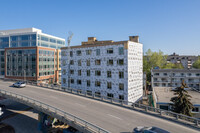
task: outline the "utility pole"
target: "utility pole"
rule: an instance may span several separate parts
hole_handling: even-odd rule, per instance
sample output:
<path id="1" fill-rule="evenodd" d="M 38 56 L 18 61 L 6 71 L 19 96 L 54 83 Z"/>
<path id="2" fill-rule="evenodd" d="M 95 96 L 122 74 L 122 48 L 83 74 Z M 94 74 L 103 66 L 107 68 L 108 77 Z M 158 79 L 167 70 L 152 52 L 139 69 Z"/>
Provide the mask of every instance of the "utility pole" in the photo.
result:
<path id="1" fill-rule="evenodd" d="M 24 71 L 24 82 L 26 82 L 26 77 L 25 68 Z"/>
<path id="2" fill-rule="evenodd" d="M 69 35 L 67 40 L 68 42 L 68 46 L 67 44 L 68 49 L 67 53 L 68 53 L 67 57 L 68 65 L 68 89 L 70 89 L 70 81 L 71 83 L 70 78 L 70 43 L 73 36 L 73 33 L 71 32 L 69 32 Z"/>

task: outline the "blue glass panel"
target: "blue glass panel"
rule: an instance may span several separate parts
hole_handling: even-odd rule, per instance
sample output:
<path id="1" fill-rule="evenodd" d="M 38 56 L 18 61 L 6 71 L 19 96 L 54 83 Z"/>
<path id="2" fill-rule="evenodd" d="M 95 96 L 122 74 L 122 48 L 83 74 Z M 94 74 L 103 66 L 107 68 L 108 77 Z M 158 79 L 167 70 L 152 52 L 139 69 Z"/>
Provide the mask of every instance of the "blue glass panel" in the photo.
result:
<path id="1" fill-rule="evenodd" d="M 18 37 L 16 36 L 11 36 L 11 41 L 17 41 Z"/>
<path id="2" fill-rule="evenodd" d="M 5 44 L 1 44 L 0 47 L 1 49 L 6 48 L 10 47 L 9 46 L 9 44 L 7 43 L 3 43 Z"/>
<path id="3" fill-rule="evenodd" d="M 59 44 L 63 44 L 63 42 L 59 40 L 57 40 L 58 45 Z"/>
<path id="4" fill-rule="evenodd" d="M 5 42 L 9 42 L 9 37 L 4 37 L 0 38 L 0 43 Z"/>
<path id="5" fill-rule="evenodd" d="M 21 38 L 21 40 L 29 40 L 29 36 L 31 35 L 22 35 Z"/>
<path id="6" fill-rule="evenodd" d="M 21 45 L 21 47 L 28 47 L 29 45 L 29 43 L 27 42 L 22 42 Z"/>
<path id="7" fill-rule="evenodd" d="M 17 47 L 17 43 L 13 42 L 15 43 L 12 42 L 10 47 Z"/>
<path id="8" fill-rule="evenodd" d="M 54 39 L 50 39 L 50 42 L 55 43 L 56 43 L 56 40 Z"/>
<path id="9" fill-rule="evenodd" d="M 49 47 L 48 44 L 44 43 L 41 43 L 41 46 L 48 47 Z"/>
<path id="10" fill-rule="evenodd" d="M 34 35 L 31 35 L 31 40 L 36 40 L 36 34 L 32 34 Z"/>
<path id="11" fill-rule="evenodd" d="M 31 41 L 31 46 L 36 46 L 36 41 Z"/>
<path id="12" fill-rule="evenodd" d="M 48 38 L 44 36 L 41 36 L 41 40 L 46 41 L 48 41 Z"/>

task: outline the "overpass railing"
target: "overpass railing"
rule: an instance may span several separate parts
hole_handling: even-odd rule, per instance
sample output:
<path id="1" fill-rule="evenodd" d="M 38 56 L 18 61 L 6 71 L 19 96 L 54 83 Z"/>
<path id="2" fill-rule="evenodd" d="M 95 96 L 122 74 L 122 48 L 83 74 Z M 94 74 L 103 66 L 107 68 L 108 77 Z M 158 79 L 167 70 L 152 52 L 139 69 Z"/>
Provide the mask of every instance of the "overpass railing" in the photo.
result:
<path id="1" fill-rule="evenodd" d="M 36 107 L 38 107 L 43 110 L 45 110 L 44 113 L 51 112 L 58 116 L 60 116 L 68 121 L 71 121 L 77 125 L 78 125 L 84 129 L 84 131 L 90 132 L 94 133 L 92 132 L 101 133 L 109 133 L 109 132 L 99 127 L 84 120 L 73 115 L 63 111 L 50 105 L 46 104 L 36 100 L 22 95 L 7 91 L 3 90 L 0 90 L 1 95 L 7 97 L 16 99 L 20 99 L 17 101 L 25 101 L 26 104 L 30 106 L 32 105 Z"/>
<path id="2" fill-rule="evenodd" d="M 99 95 L 101 94 L 94 94 L 91 92 L 84 92 L 80 90 L 82 89 L 64 88 L 58 85 L 54 86 L 56 85 L 49 84 L 39 83 L 27 81 L 27 84 L 38 86 L 61 91 L 75 94 L 91 98 L 107 102 L 117 105 L 119 105 L 126 108 L 133 109 L 145 112 L 151 113 L 152 115 L 161 116 L 170 120 L 178 121 L 178 122 L 191 126 L 195 127 L 200 128 L 199 123 L 200 123 L 200 119 L 192 117 L 187 116 L 182 114 L 180 114 L 170 111 L 157 108 L 152 107 L 138 103 L 135 103 L 123 100 L 110 97 Z M 6 80 L 10 80 L 12 79 L 8 79 Z"/>

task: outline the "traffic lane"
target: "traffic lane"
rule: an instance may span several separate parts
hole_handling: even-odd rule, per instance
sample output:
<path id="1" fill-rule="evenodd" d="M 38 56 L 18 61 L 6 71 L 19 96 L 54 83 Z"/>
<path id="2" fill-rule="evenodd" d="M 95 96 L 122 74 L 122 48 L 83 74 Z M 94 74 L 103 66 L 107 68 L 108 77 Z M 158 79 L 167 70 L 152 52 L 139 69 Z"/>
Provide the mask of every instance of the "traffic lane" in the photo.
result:
<path id="1" fill-rule="evenodd" d="M 30 92 L 40 91 L 39 92 L 41 93 L 35 93 L 40 97 L 36 97 L 37 99 L 40 98 L 41 100 L 42 101 L 46 103 L 50 103 L 54 106 L 64 110 L 77 116 L 89 122 L 95 123 L 95 124 L 100 126 L 113 132 L 122 132 L 127 131 L 131 132 L 134 127 L 143 125 L 150 126 L 157 126 L 170 131 L 173 132 L 180 132 L 182 129 L 182 132 L 191 132 L 195 131 L 175 123 L 171 122 L 161 119 L 148 115 L 134 111 L 133 111 L 116 106 L 97 101 L 82 97 L 78 96 L 74 96 L 74 95 L 57 91 L 52 90 L 48 90 L 44 88 L 39 87 L 27 86 L 26 89 L 20 92 L 25 94 L 26 95 L 30 96 Z M 60 97 L 56 101 L 51 98 L 46 98 L 47 95 L 53 97 Z M 79 106 L 79 105 L 83 105 L 84 106 Z M 41 99 L 42 96 L 44 98 Z M 20 88 L 18 91 L 21 90 Z M 86 108 L 84 107 L 89 106 Z M 69 107 L 70 104 L 70 109 Z M 90 107 L 89 109 L 87 108 Z"/>
<path id="2" fill-rule="evenodd" d="M 69 107 L 71 107 L 77 104 L 77 105 L 82 105 L 81 108 L 82 111 L 78 113 L 79 117 L 81 112 L 81 117 L 86 116 L 85 119 L 88 119 L 88 113 L 89 113 L 91 117 L 91 113 L 95 115 L 92 116 L 92 120 L 95 124 L 96 123 L 98 122 L 93 120 L 97 120 L 100 118 L 106 118 L 111 120 L 112 121 L 110 124 L 117 127 L 120 125 L 125 122 L 127 124 L 122 126 L 124 127 L 120 127 L 120 129 L 124 128 L 125 130 L 130 129 L 132 130 L 135 126 L 147 125 L 148 126 L 157 126 L 167 130 L 171 130 L 171 132 L 179 132 L 181 127 L 183 129 L 185 129 L 183 131 L 187 132 L 187 129 L 189 129 L 184 126 L 177 124 L 176 128 L 174 128 L 174 125 L 175 123 L 148 115 L 141 113 L 134 111 L 122 108 L 114 105 L 106 104 L 102 102 L 98 101 L 95 100 L 95 103 L 93 102 L 94 100 L 74 95 L 68 94 L 67 96 L 70 97 L 66 100 L 66 94 L 65 93 L 56 91 L 56 94 L 57 92 L 61 101 L 58 102 L 62 102 L 64 99 L 70 103 L 76 103 Z M 41 87 L 38 87 L 39 90 L 42 91 L 46 92 L 46 90 L 45 88 L 41 89 Z M 66 106 L 65 108 L 64 105 L 61 104 L 60 108 L 63 108 L 63 110 L 66 110 Z M 82 108 L 87 106 L 89 105 L 90 109 L 88 110 L 87 108 Z M 76 109 L 81 107 L 79 106 L 80 107 L 75 107 L 76 112 L 78 110 Z M 53 90 L 49 92 L 53 92 L 54 95 L 55 93 L 55 91 Z M 101 120 L 99 125 L 101 124 L 104 119 L 102 120 Z M 101 109 L 104 108 L 104 111 L 98 110 Z M 130 111 L 128 112 L 132 114 L 129 114 L 125 111 Z M 85 115 L 82 113 L 87 112 Z M 97 116 L 99 116 L 95 119 L 93 119 Z M 127 123 L 128 120 L 131 123 Z M 166 127 L 166 123 L 168 125 L 168 127 Z M 105 105 L 109 105 L 110 106 L 105 106 Z M 104 113 L 102 115 L 101 111 L 102 112 Z M 191 132 L 190 129 L 188 132 Z M 94 109 L 95 111 L 95 112 L 93 111 Z M 131 113 L 135 112 L 134 113 L 134 114 Z M 108 122 L 108 120 L 105 121 Z M 164 122 L 166 122 L 165 123 L 161 123 Z M 106 124 L 102 125 L 105 126 L 105 125 Z M 116 128 L 118 130 L 119 132 L 118 128 Z M 85 100 L 80 100 L 83 99 Z M 103 117 L 98 117 L 101 116 Z"/>

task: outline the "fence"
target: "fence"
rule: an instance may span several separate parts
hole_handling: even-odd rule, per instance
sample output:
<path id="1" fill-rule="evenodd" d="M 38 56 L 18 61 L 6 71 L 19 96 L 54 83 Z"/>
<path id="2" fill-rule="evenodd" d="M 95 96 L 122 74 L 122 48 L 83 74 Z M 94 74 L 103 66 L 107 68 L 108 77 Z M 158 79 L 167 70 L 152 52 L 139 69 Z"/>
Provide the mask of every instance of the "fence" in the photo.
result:
<path id="1" fill-rule="evenodd" d="M 200 124 L 200 119 L 195 118 L 184 115 L 161 109 L 152 107 L 138 103 L 135 103 L 123 100 L 110 97 L 102 96 L 97 94 L 93 94 L 89 92 L 83 92 L 79 89 L 65 88 L 60 87 L 62 86 L 56 85 L 58 86 L 47 84 L 43 84 L 41 83 L 39 84 L 35 82 L 32 82 L 28 81 L 27 84 L 43 87 L 45 87 L 51 89 L 57 90 L 65 92 L 72 93 L 83 96 L 99 100 L 111 103 L 117 105 L 119 105 L 123 107 L 137 110 L 150 113 L 157 116 L 161 116 L 170 120 L 177 121 L 184 124 L 200 129 L 199 122 Z M 7 80 L 11 80 L 9 79 L 4 79 Z"/>
<path id="2" fill-rule="evenodd" d="M 90 132 L 105 133 L 109 133 L 109 132 L 95 125 L 88 122 L 73 115 L 63 111 L 50 105 L 43 103 L 34 99 L 11 92 L 6 91 L 4 90 L 0 90 L 1 95 L 5 97 L 10 98 L 15 100 L 26 104 L 30 106 L 38 108 L 41 111 L 55 117 L 56 118 L 61 120 L 64 121 L 74 123 L 70 125 L 76 125 L 77 129 L 81 130 L 79 131 L 90 133 Z"/>

